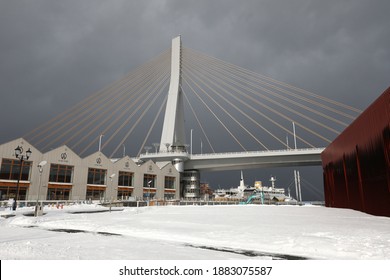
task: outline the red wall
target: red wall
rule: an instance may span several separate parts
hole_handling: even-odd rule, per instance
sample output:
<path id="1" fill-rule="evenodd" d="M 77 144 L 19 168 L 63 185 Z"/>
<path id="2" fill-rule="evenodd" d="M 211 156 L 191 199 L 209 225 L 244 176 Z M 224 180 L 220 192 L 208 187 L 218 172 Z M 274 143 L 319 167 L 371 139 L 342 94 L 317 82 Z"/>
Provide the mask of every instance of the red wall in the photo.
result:
<path id="1" fill-rule="evenodd" d="M 321 153 L 324 176 L 324 184 L 325 202 L 327 207 L 350 208 L 376 215 L 386 216 L 390 216 L 390 87 L 371 105 L 348 127 Z"/>

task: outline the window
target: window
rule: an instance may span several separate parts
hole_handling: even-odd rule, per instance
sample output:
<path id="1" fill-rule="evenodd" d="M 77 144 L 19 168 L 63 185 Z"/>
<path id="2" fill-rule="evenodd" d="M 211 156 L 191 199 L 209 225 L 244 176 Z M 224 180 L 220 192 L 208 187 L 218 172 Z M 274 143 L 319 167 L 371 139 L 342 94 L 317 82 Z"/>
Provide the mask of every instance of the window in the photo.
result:
<path id="1" fill-rule="evenodd" d="M 16 186 L 0 186 L 0 200 L 7 200 L 11 198 L 15 199 L 17 191 L 17 190 Z M 19 192 L 18 199 L 21 200 L 25 200 L 27 196 L 27 187 L 25 186 L 19 186 Z"/>
<path id="2" fill-rule="evenodd" d="M 166 189 L 174 189 L 175 187 L 175 177 L 173 177 L 165 176 L 165 180 L 164 187 Z"/>
<path id="3" fill-rule="evenodd" d="M 117 199 L 120 200 L 128 200 L 130 196 L 131 197 L 133 189 L 132 191 L 132 189 L 124 188 L 118 188 Z"/>
<path id="4" fill-rule="evenodd" d="M 100 185 L 105 185 L 106 180 L 106 176 L 107 170 L 103 169 L 88 168 L 88 179 L 87 183 L 89 184 Z"/>
<path id="5" fill-rule="evenodd" d="M 155 188 L 155 179 L 156 175 L 146 174 L 144 174 L 143 187 L 146 188 Z"/>
<path id="6" fill-rule="evenodd" d="M 86 199 L 89 200 L 100 200 L 100 201 L 104 200 L 105 196 L 105 188 L 103 187 L 95 187 L 87 186 L 86 195 Z"/>
<path id="7" fill-rule="evenodd" d="M 131 187 L 133 184 L 133 173 L 129 172 L 127 172 L 119 171 L 118 186 L 122 186 Z"/>
<path id="8" fill-rule="evenodd" d="M 164 196 L 165 201 L 166 200 L 170 200 L 175 199 L 175 194 L 173 193 L 165 193 Z"/>
<path id="9" fill-rule="evenodd" d="M 32 162 L 28 161 L 23 161 L 22 164 L 21 171 L 20 168 L 20 160 L 12 159 L 2 159 L 2 163 L 0 171 L 0 179 L 9 180 L 18 180 L 19 173 L 20 171 L 20 180 L 27 181 L 29 180 L 31 167 Z"/>
<path id="10" fill-rule="evenodd" d="M 73 167 L 74 166 L 61 165 L 55 164 L 51 164 L 50 170 L 49 181 L 49 182 L 66 183 L 72 183 Z"/>
<path id="11" fill-rule="evenodd" d="M 67 188 L 53 188 L 49 187 L 48 189 L 47 196 L 47 200 L 69 200 L 70 196 L 71 189 Z"/>

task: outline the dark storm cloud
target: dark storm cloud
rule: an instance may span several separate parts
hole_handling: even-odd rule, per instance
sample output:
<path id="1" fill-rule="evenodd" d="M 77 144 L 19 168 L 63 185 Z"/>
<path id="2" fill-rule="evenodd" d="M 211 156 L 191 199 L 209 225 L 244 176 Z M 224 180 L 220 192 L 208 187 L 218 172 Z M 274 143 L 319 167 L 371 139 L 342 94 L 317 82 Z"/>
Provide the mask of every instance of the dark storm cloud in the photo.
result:
<path id="1" fill-rule="evenodd" d="M 390 32 L 387 11 L 390 5 L 385 1 L 244 1 L 239 3 L 226 1 L 221 2 L 217 5 L 207 5 L 205 1 L 197 1 L 196 5 L 191 6 L 192 12 L 188 15 L 188 7 L 181 1 L 175 1 L 183 4 L 176 5 L 177 10 L 175 15 L 194 24 L 192 31 L 201 30 L 195 40 L 205 39 L 191 44 L 203 44 L 199 48 L 218 57 L 253 70 L 316 92 L 362 108 L 366 106 L 388 86 Z M 356 97 L 351 100 L 351 93 Z"/>
<path id="2" fill-rule="evenodd" d="M 123 0 L 70 0 L 66 1 L 44 0 L 6 0 L 0 2 L 0 60 L 1 128 L 0 143 L 19 137 L 99 89 L 169 48 L 171 39 L 181 33 L 184 45 L 251 70 L 363 109 L 379 96 L 390 84 L 390 20 L 388 16 L 390 2 L 386 0 L 313 0 L 282 1 L 278 0 L 218 0 L 200 0 L 196 1 L 174 0 L 135 1 Z"/>

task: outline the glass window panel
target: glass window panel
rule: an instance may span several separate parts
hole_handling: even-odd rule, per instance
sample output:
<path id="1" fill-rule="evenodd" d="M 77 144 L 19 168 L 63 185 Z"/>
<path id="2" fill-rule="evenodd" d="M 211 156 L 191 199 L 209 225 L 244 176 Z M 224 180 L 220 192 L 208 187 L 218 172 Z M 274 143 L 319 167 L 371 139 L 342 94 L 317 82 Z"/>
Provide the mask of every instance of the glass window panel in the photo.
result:
<path id="1" fill-rule="evenodd" d="M 0 179 L 4 179 L 9 180 L 10 178 L 11 169 L 11 165 L 9 163 L 5 163 L 3 158 L 3 160 L 0 172 Z"/>
<path id="2" fill-rule="evenodd" d="M 144 180 L 143 187 L 146 188 L 150 187 L 151 188 L 155 188 L 154 183 L 155 185 L 155 175 L 145 174 L 144 175 Z"/>
<path id="3" fill-rule="evenodd" d="M 58 182 L 65 182 L 65 170 L 63 168 L 59 168 L 58 173 Z"/>
<path id="4" fill-rule="evenodd" d="M 106 170 L 101 170 L 101 184 L 103 184 L 103 186 L 106 182 Z"/>
<path id="5" fill-rule="evenodd" d="M 49 180 L 51 182 L 57 182 L 57 175 L 58 169 L 58 165 L 52 164 L 50 169 Z"/>
<path id="6" fill-rule="evenodd" d="M 67 183 L 71 183 L 72 181 L 72 170 L 73 169 L 69 168 L 66 170 L 65 177 L 65 182 Z"/>
<path id="7" fill-rule="evenodd" d="M 88 178 L 87 183 L 89 184 L 93 184 L 94 176 L 94 169 L 89 169 L 88 174 Z"/>
<path id="8" fill-rule="evenodd" d="M 132 186 L 133 173 L 129 172 L 124 172 L 120 171 L 119 174 L 119 178 L 118 182 L 119 186 Z"/>
<path id="9" fill-rule="evenodd" d="M 105 185 L 106 174 L 106 170 L 101 169 L 97 169 L 89 168 L 88 173 L 88 184 L 96 184 Z"/>
<path id="10" fill-rule="evenodd" d="M 20 166 L 19 161 L 13 161 L 11 167 L 11 172 L 10 176 L 11 175 L 10 179 L 13 180 L 18 180 L 20 170 Z"/>

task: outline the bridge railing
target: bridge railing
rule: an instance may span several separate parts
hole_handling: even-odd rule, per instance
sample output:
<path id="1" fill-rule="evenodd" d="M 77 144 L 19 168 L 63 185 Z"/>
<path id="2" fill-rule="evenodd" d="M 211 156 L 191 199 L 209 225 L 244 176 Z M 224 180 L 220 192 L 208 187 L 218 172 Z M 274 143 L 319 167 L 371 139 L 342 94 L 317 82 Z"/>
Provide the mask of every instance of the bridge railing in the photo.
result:
<path id="1" fill-rule="evenodd" d="M 232 155 L 251 154 L 257 154 L 276 153 L 295 152 L 316 151 L 321 152 L 326 148 L 303 148 L 299 149 L 286 149 L 272 150 L 252 151 L 233 152 L 215 153 L 191 154 L 192 159 L 194 156 L 196 157 L 215 155 L 213 156 L 222 155 Z"/>
<path id="2" fill-rule="evenodd" d="M 170 151 L 166 152 L 152 152 L 141 154 L 140 157 L 163 157 L 167 156 L 174 157 L 187 157 L 191 159 L 206 157 L 211 156 L 218 156 L 237 155 L 241 155 L 245 154 L 247 155 L 254 154 L 252 155 L 272 153 L 270 154 L 277 153 L 284 153 L 289 152 L 293 153 L 306 152 L 321 152 L 326 148 L 301 148 L 297 149 L 283 149 L 273 150 L 251 151 L 232 152 L 214 153 L 191 154 L 185 152 Z"/>

